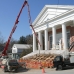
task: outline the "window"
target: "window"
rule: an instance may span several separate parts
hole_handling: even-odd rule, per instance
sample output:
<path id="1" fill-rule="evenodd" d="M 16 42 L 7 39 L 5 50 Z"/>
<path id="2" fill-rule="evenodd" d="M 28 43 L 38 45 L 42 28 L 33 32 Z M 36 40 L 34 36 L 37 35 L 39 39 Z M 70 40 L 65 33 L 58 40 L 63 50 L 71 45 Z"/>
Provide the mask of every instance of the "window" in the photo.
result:
<path id="1" fill-rule="evenodd" d="M 52 34 L 49 39 L 51 40 L 49 40 L 50 42 L 50 48 L 52 48 Z"/>
<path id="2" fill-rule="evenodd" d="M 68 42 L 68 48 L 70 45 L 70 32 L 67 32 L 67 42 L 68 40 L 67 44 Z"/>

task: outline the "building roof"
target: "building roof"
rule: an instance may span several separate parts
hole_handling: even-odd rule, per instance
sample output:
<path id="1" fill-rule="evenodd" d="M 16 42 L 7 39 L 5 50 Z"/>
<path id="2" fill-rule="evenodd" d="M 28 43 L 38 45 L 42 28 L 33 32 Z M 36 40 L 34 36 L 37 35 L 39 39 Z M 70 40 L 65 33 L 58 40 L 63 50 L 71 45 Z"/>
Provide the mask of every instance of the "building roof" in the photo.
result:
<path id="1" fill-rule="evenodd" d="M 74 9 L 74 5 L 59 5 L 57 6 L 57 5 L 45 5 L 44 8 L 41 11 L 35 20 L 34 20 L 34 22 L 32 23 L 33 26 L 35 26 L 36 24 L 38 24 L 38 21 L 40 21 L 41 17 L 43 18 L 42 16 L 44 15 L 44 13 L 47 14 L 45 13 L 48 9 L 54 9 L 55 11 L 53 11 L 53 12 L 56 12 L 57 11 L 57 13 L 59 13 L 58 10 L 63 10 L 60 12 L 60 14 L 62 14 L 71 10 Z M 50 10 L 49 10 L 49 12 L 47 13 L 48 14 L 49 13 L 49 16 L 50 16 L 50 14 L 52 14 L 52 12 L 50 12 Z M 56 16 L 50 17 L 52 18 Z M 44 21 L 43 19 L 42 21 Z M 41 22 L 39 22 L 41 24 Z M 48 16 L 48 15 L 47 15 Z"/>
<path id="2" fill-rule="evenodd" d="M 26 44 L 14 44 L 12 48 L 12 50 L 14 46 L 15 47 L 18 49 L 27 49 L 31 47 L 32 47 L 32 45 Z"/>

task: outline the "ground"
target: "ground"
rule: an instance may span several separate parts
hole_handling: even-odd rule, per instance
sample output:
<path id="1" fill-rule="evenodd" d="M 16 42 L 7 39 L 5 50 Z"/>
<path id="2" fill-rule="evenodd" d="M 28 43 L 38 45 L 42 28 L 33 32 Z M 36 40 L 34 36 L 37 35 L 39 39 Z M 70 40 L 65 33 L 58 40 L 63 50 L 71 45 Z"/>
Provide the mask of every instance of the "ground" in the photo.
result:
<path id="1" fill-rule="evenodd" d="M 74 74 L 74 69 L 70 68 L 68 68 L 66 69 L 61 71 L 57 71 L 54 69 L 44 69 L 45 71 L 45 73 L 42 73 L 42 69 L 25 69 L 27 70 L 23 69 L 20 69 L 17 73 L 13 72 L 9 73 L 11 72 L 8 72 L 4 73 L 1 68 L 0 70 L 0 74 Z"/>

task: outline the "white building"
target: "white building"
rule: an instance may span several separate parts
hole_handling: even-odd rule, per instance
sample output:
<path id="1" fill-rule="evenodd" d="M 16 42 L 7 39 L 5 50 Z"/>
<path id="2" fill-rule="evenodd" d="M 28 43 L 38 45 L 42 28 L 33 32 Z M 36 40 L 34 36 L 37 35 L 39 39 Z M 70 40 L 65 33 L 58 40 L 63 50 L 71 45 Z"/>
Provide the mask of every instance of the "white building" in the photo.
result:
<path id="1" fill-rule="evenodd" d="M 33 46 L 32 45 L 24 44 L 14 44 L 12 48 L 12 57 L 18 59 L 19 59 L 20 55 L 23 51 L 23 50 L 27 50 L 26 51 L 30 48 Z"/>
<path id="2" fill-rule="evenodd" d="M 57 5 L 45 5 L 44 7 L 35 20 L 32 25 L 33 25 L 35 31 L 38 36 L 38 38 L 41 44 L 41 48 L 39 44 L 38 45 L 38 49 L 43 50 L 43 49 L 45 50 L 49 50 L 53 49 L 56 50 L 56 47 L 59 43 L 59 50 L 60 50 L 64 49 L 62 50 L 67 49 L 68 49 L 69 44 L 71 44 L 74 40 L 74 6 L 70 5 L 58 5 L 58 8 Z M 37 43 L 36 40 L 35 34 L 33 32 L 33 52 L 37 50 L 36 43 Z M 43 40 L 45 44 L 43 46 Z M 61 44 L 61 49 L 60 47 L 60 42 Z M 43 39 L 44 36 L 44 41 Z M 62 44 L 61 42 L 62 40 Z"/>
<path id="3" fill-rule="evenodd" d="M 18 53 L 19 54 L 23 52 L 23 50 L 26 50 L 32 47 L 32 45 L 24 44 L 14 44 L 12 48 L 12 53 Z"/>

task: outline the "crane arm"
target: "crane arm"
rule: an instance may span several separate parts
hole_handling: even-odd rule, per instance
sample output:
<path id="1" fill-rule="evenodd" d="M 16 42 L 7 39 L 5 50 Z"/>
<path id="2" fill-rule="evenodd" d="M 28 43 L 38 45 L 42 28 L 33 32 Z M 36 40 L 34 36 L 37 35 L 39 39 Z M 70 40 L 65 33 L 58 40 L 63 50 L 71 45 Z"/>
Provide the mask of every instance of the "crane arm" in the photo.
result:
<path id="1" fill-rule="evenodd" d="M 23 9 L 27 3 L 27 1 L 25 0 L 19 13 L 17 17 L 13 27 L 9 37 L 7 42 L 6 43 L 4 50 L 2 52 L 3 55 L 7 55 L 7 52 L 6 52 L 8 48 L 9 44 L 13 34 L 14 33 L 16 28 L 19 21 L 19 18 L 21 14 Z"/>
<path id="2" fill-rule="evenodd" d="M 39 44 L 41 47 L 41 44 L 38 39 L 34 29 L 32 25 L 32 23 L 31 18 L 29 5 L 27 1 L 25 0 L 19 13 L 17 17 L 13 27 L 8 39 L 8 41 L 7 41 L 4 49 L 2 53 L 3 55 L 7 55 L 7 52 L 6 52 L 8 48 L 9 44 L 13 34 L 15 31 L 17 27 L 17 25 L 19 21 L 20 16 L 24 7 L 25 7 L 26 4 L 28 8 L 29 21 L 31 27 L 34 33 Z"/>

